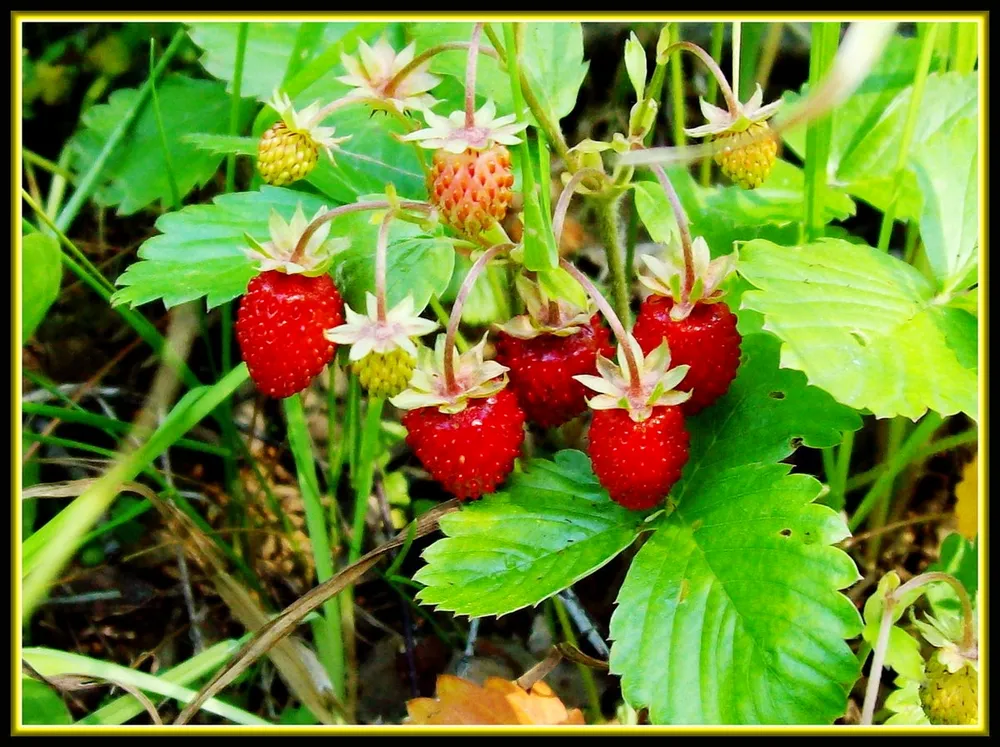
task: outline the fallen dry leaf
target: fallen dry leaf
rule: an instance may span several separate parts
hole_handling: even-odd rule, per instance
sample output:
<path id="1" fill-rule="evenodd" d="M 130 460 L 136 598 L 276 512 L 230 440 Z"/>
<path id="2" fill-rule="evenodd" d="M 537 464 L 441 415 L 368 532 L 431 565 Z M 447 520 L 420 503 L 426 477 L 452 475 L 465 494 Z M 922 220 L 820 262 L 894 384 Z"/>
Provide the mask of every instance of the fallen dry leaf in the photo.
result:
<path id="1" fill-rule="evenodd" d="M 537 682 L 527 692 L 513 682 L 494 677 L 488 678 L 483 687 L 453 675 L 439 675 L 437 682 L 436 698 L 417 698 L 407 702 L 408 718 L 405 723 L 427 725 L 585 725 L 582 712 L 578 709 L 569 710 L 544 682 Z"/>
<path id="2" fill-rule="evenodd" d="M 962 473 L 962 478 L 955 488 L 957 501 L 955 508 L 955 513 L 959 532 L 970 541 L 976 537 L 978 530 L 978 455 L 966 465 Z"/>

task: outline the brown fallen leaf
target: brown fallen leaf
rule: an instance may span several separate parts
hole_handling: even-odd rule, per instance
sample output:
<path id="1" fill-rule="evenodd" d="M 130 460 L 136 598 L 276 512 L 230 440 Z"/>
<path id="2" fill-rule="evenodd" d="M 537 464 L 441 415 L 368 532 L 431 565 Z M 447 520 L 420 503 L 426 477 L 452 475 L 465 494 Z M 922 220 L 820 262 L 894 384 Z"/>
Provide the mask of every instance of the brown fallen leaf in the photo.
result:
<path id="1" fill-rule="evenodd" d="M 405 723 L 425 725 L 582 725 L 586 722 L 580 709 L 569 710 L 544 682 L 537 682 L 527 691 L 512 682 L 496 677 L 488 678 L 482 686 L 455 676 L 446 674 L 438 676 L 436 698 L 417 698 L 407 702 L 408 718 Z"/>
<path id="2" fill-rule="evenodd" d="M 971 462 L 967 464 L 963 470 L 961 479 L 955 487 L 957 501 L 955 507 L 955 513 L 959 532 L 966 538 L 970 540 L 974 539 L 978 532 L 978 453 Z"/>

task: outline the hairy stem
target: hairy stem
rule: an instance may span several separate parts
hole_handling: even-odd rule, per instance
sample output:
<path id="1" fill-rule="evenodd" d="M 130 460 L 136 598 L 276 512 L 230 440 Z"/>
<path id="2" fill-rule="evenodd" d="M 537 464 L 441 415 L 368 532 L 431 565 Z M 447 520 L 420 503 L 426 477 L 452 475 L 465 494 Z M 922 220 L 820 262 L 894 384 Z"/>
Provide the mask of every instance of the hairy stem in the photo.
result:
<path id="1" fill-rule="evenodd" d="M 589 278 L 573 264 L 565 259 L 560 259 L 560 266 L 568 272 L 586 291 L 604 316 L 624 353 L 626 360 L 632 386 L 637 389 L 641 382 L 639 367 L 632 347 L 629 343 L 630 337 L 618 315 L 603 295 Z"/>
<path id="2" fill-rule="evenodd" d="M 418 55 L 398 72 L 385 86 L 384 93 L 387 97 L 393 95 L 397 86 L 415 69 L 429 59 L 443 52 L 457 50 L 468 49 L 472 46 L 471 42 L 458 41 L 445 43 L 431 47 Z M 500 59 L 496 51 L 487 47 L 477 46 L 477 54 L 484 54 L 495 59 Z"/>
<path id="3" fill-rule="evenodd" d="M 574 174 L 569 180 L 560 194 L 553 212 L 552 223 L 556 246 L 561 246 L 561 241 L 564 224 L 569 205 L 577 187 L 583 180 L 589 177 L 605 179 L 606 175 L 601 170 L 590 168 L 584 168 Z"/>
<path id="4" fill-rule="evenodd" d="M 624 256 L 619 227 L 619 212 L 620 196 L 598 201 L 598 219 L 606 249 L 608 265 L 612 280 L 612 287 L 617 313 L 625 324 L 630 324 L 630 303 L 628 282 L 624 272 Z"/>
<path id="5" fill-rule="evenodd" d="M 742 26 L 741 22 L 737 21 L 732 23 L 732 87 L 737 98 L 739 97 L 740 85 L 741 47 L 742 33 Z"/>
<path id="6" fill-rule="evenodd" d="M 736 115 L 739 110 L 739 104 L 733 90 L 717 62 L 700 46 L 691 42 L 681 41 L 670 45 L 665 52 L 665 57 L 679 50 L 685 50 L 695 55 L 706 67 L 710 71 L 717 82 L 725 100 L 730 114 Z"/>
<path id="7" fill-rule="evenodd" d="M 664 169 L 658 165 L 651 165 L 650 169 L 654 172 L 664 191 L 670 204 L 678 226 L 681 239 L 685 269 L 684 285 L 682 291 L 681 303 L 686 305 L 689 301 L 695 278 L 695 273 L 693 253 L 693 244 L 689 221 L 678 196 Z"/>
<path id="8" fill-rule="evenodd" d="M 472 128 L 474 124 L 475 102 L 475 94 L 478 54 L 484 23 L 476 23 L 473 28 L 469 46 L 467 61 L 465 81 L 465 128 Z"/>
<path id="9" fill-rule="evenodd" d="M 391 210 L 386 213 L 381 223 L 377 237 L 375 257 L 375 285 L 377 308 L 377 319 L 380 324 L 386 323 L 387 305 L 386 297 L 387 289 L 387 248 L 390 225 L 395 213 Z"/>
<path id="10" fill-rule="evenodd" d="M 319 228 L 324 224 L 342 215 L 361 211 L 394 209 L 417 210 L 431 212 L 434 208 L 427 202 L 401 200 L 394 204 L 386 200 L 378 200 L 346 204 L 330 210 L 314 219 L 305 230 L 300 238 L 290 259 L 291 262 L 301 262 L 308 242 Z"/>
<path id="11" fill-rule="evenodd" d="M 458 387 L 454 370 L 455 348 L 455 342 L 465 303 L 474 286 L 476 279 L 492 259 L 502 252 L 514 248 L 513 244 L 497 244 L 486 251 L 471 267 L 462 284 L 453 305 L 447 328 L 444 352 L 444 373 L 447 390 L 449 394 L 458 394 Z"/>

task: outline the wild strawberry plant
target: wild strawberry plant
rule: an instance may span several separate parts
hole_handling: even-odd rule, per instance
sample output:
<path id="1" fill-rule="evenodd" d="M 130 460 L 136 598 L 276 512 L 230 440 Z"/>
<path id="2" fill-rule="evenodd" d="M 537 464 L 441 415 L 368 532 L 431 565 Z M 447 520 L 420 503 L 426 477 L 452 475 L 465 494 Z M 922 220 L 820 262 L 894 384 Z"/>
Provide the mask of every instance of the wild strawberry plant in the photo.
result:
<path id="1" fill-rule="evenodd" d="M 112 302 L 124 309 L 201 300 L 208 310 L 234 303 L 234 334 L 246 368 L 238 367 L 198 412 L 203 415 L 248 377 L 263 396 L 285 399 L 291 438 L 301 440 L 299 394 L 329 366 L 349 369 L 367 403 L 351 479 L 359 498 L 348 560 L 358 560 L 382 421 L 396 410 L 415 461 L 462 506 L 446 515 L 414 578 L 421 604 L 472 618 L 504 615 L 556 596 L 632 547 L 633 556 L 610 623 L 610 667 L 628 704 L 659 724 L 827 724 L 842 716 L 863 664 L 848 643 L 859 636 L 885 654 L 857 609 L 845 593 L 862 575 L 839 545 L 881 505 L 878 492 L 843 512 L 854 433 L 868 416 L 918 422 L 898 451 L 922 448 L 942 419 L 960 413 L 978 419 L 978 80 L 971 61 L 936 41 L 933 23 L 913 39 L 883 26 L 813 24 L 810 83 L 773 101 L 724 73 L 710 53 L 665 27 L 650 56 L 633 34 L 623 53 L 633 104 L 611 137 L 571 143 L 560 128 L 589 73 L 580 23 L 317 24 L 305 54 L 284 25 L 194 24 L 188 29 L 214 82 L 170 76 L 159 83 L 160 119 L 147 110 L 135 122 L 133 148 L 110 156 L 94 198 L 127 214 L 159 201 L 173 204 L 117 283 Z M 687 58 L 722 99 L 701 101 L 702 120 L 667 134 L 664 88 L 669 67 Z M 573 197 L 594 209 L 603 254 L 599 281 L 559 251 Z M 93 160 L 138 93 L 129 89 L 90 111 L 75 145 L 82 164 Z M 254 160 L 254 183 L 203 204 L 176 205 L 233 155 Z M 863 204 L 882 213 L 874 246 L 839 225 Z M 658 250 L 638 256 L 624 238 L 623 205 L 629 205 Z M 825 483 L 786 462 L 802 446 L 825 450 Z M 583 417 L 589 425 L 585 444 L 556 450 L 558 428 Z M 976 657 L 966 645 L 956 666 L 940 661 L 952 677 Z M 718 164 L 719 180 L 698 178 L 694 163 Z M 524 452 L 526 431 L 538 435 L 530 457 Z M 739 61 L 739 24 L 734 24 L 732 57 Z M 906 225 L 906 242 L 893 241 L 898 221 Z M 316 481 L 308 458 L 299 480 Z M 927 640 L 944 646 L 940 624 Z M 330 531 L 317 518 L 309 533 Z"/>

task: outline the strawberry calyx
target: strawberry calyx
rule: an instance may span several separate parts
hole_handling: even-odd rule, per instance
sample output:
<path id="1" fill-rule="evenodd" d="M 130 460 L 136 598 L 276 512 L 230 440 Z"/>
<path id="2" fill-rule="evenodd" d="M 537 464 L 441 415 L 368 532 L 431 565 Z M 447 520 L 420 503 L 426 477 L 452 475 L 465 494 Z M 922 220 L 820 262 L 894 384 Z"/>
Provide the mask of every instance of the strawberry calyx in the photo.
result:
<path id="1" fill-rule="evenodd" d="M 553 299 L 548 296 L 538 283 L 520 274 L 515 281 L 516 288 L 527 309 L 527 313 L 515 317 L 503 324 L 495 324 L 494 328 L 516 338 L 526 340 L 545 335 L 564 337 L 575 334 L 588 325 L 596 310 L 591 303 L 585 309 L 564 298 Z"/>
<path id="2" fill-rule="evenodd" d="M 348 74 L 336 79 L 352 87 L 345 98 L 363 102 L 377 109 L 393 111 L 402 114 L 409 110 L 428 110 L 439 102 L 428 92 L 441 82 L 441 78 L 429 72 L 430 59 L 414 64 L 416 56 L 416 42 L 412 43 L 397 53 L 384 34 L 372 48 L 363 40 L 359 42 L 357 57 L 343 53 L 340 59 Z"/>
<path id="3" fill-rule="evenodd" d="M 414 132 L 402 137 L 402 141 L 413 141 L 426 148 L 458 154 L 471 150 L 478 151 L 487 150 L 497 144 L 508 146 L 520 144 L 521 139 L 515 134 L 526 128 L 527 123 L 518 123 L 514 114 L 496 117 L 496 106 L 492 100 L 488 100 L 473 116 L 471 124 L 467 123 L 465 111 L 456 111 L 447 116 L 438 115 L 428 109 L 423 112 L 429 127 Z"/>
<path id="4" fill-rule="evenodd" d="M 676 387 L 686 375 L 689 369 L 688 364 L 670 368 L 671 355 L 666 341 L 645 357 L 638 343 L 632 335 L 627 335 L 625 343 L 618 343 L 617 364 L 599 354 L 596 363 L 599 375 L 578 375 L 574 377 L 578 382 L 599 393 L 588 401 L 588 406 L 594 410 L 625 409 L 633 421 L 640 422 L 651 416 L 655 407 L 680 405 L 691 397 L 691 392 L 676 391 Z M 629 353 L 635 363 L 638 374 L 638 380 L 630 372 Z M 627 343 L 629 350 L 624 350 Z"/>
<path id="5" fill-rule="evenodd" d="M 325 332 L 326 339 L 337 344 L 350 345 L 349 361 L 355 362 L 372 353 L 385 355 L 399 349 L 416 358 L 418 351 L 413 339 L 429 333 L 439 326 L 436 322 L 424 319 L 414 313 L 414 302 L 411 294 L 380 318 L 377 299 L 371 292 L 366 292 L 366 313 L 358 313 L 349 307 L 345 308 L 346 322 Z"/>
<path id="6" fill-rule="evenodd" d="M 508 379 L 507 374 L 508 368 L 493 360 L 483 360 L 487 335 L 473 348 L 460 355 L 452 346 L 454 383 L 450 386 L 445 371 L 446 335 L 438 335 L 433 352 L 421 347 L 417 366 L 414 371 L 408 388 L 389 400 L 396 408 L 408 410 L 435 406 L 441 413 L 456 414 L 465 409 L 471 399 L 489 398 L 506 387 Z"/>
<path id="7" fill-rule="evenodd" d="M 643 255 L 642 260 L 649 271 L 649 275 L 640 275 L 640 282 L 655 294 L 672 298 L 675 302 L 670 312 L 671 319 L 678 321 L 688 318 L 697 303 L 710 304 L 722 301 L 726 292 L 720 287 L 735 269 L 738 253 L 734 250 L 731 254 L 712 259 L 705 238 L 698 236 L 691 243 L 691 253 L 693 277 L 689 292 L 684 293 L 687 268 L 682 247 L 675 243 L 663 259 L 650 255 Z"/>
<path id="8" fill-rule="evenodd" d="M 772 117 L 783 103 L 780 99 L 762 106 L 763 94 L 761 86 L 757 84 L 755 92 L 746 103 L 737 103 L 734 111 L 717 107 L 700 98 L 701 112 L 709 122 L 698 127 L 684 129 L 685 133 L 693 137 L 704 137 L 726 133 L 740 133 L 749 129 L 752 125 L 764 122 Z"/>
<path id="9" fill-rule="evenodd" d="M 295 109 L 289 96 L 276 90 L 268 105 L 278 113 L 287 128 L 288 132 L 303 135 L 311 141 L 333 161 L 333 150 L 338 148 L 339 144 L 351 138 L 353 136 L 334 137 L 335 128 L 331 126 L 323 127 L 318 125 L 331 109 L 330 105 L 321 109 L 319 101 L 315 101 L 300 111 Z"/>
<path id="10" fill-rule="evenodd" d="M 278 271 L 290 274 L 300 274 L 310 277 L 320 276 L 327 272 L 334 256 L 348 246 L 350 242 L 344 237 L 330 237 L 331 223 L 324 223 L 312 232 L 301 252 L 296 257 L 296 250 L 301 239 L 311 224 L 328 210 L 322 205 L 312 219 L 307 221 L 300 202 L 290 221 L 286 222 L 278 212 L 272 208 L 269 220 L 270 241 L 260 242 L 246 232 L 244 236 L 249 245 L 243 252 L 256 263 L 259 272 Z"/>

